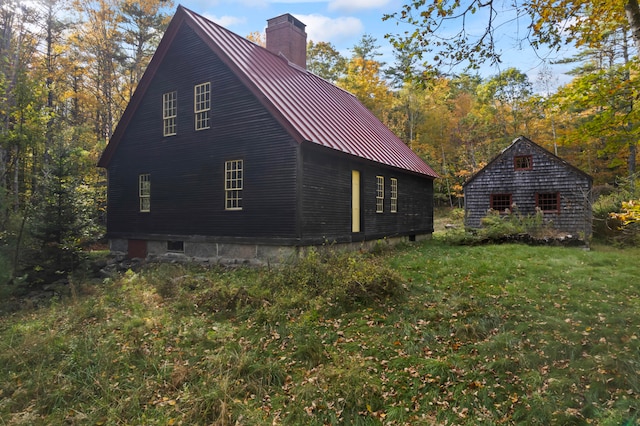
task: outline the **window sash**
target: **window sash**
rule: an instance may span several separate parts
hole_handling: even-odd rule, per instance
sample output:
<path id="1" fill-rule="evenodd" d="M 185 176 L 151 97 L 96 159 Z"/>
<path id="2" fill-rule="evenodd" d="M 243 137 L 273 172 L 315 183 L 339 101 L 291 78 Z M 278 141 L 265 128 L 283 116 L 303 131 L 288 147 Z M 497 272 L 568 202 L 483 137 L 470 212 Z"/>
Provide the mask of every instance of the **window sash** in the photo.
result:
<path id="1" fill-rule="evenodd" d="M 140 174 L 139 177 L 139 196 L 140 212 L 150 212 L 150 198 L 151 194 L 150 183 L 150 174 Z"/>
<path id="2" fill-rule="evenodd" d="M 177 93 L 178 92 L 174 91 L 163 94 L 163 136 L 169 136 L 176 134 L 177 101 Z"/>
<path id="3" fill-rule="evenodd" d="M 490 208 L 499 212 L 502 214 L 511 210 L 512 202 L 512 194 L 491 194 L 490 204 Z"/>
<path id="4" fill-rule="evenodd" d="M 208 129 L 210 126 L 210 115 L 209 113 L 211 104 L 210 91 L 210 82 L 201 84 L 194 86 L 194 103 L 195 125 L 195 129 L 198 130 Z"/>
<path id="5" fill-rule="evenodd" d="M 558 191 L 553 193 L 536 193 L 536 206 L 544 212 L 551 212 L 558 213 L 560 210 L 560 197 Z"/>
<path id="6" fill-rule="evenodd" d="M 397 213 L 398 190 L 397 182 L 397 178 L 392 178 L 390 179 L 391 187 L 391 202 L 390 211 L 393 213 Z"/>
<path id="7" fill-rule="evenodd" d="M 514 159 L 514 169 L 517 170 L 531 170 L 533 169 L 532 162 L 532 156 L 530 155 L 523 155 L 519 156 L 515 156 Z"/>
<path id="8" fill-rule="evenodd" d="M 376 213 L 383 213 L 384 209 L 384 177 L 382 176 L 376 176 L 377 185 L 376 192 Z"/>
<path id="9" fill-rule="evenodd" d="M 242 205 L 243 175 L 244 174 L 243 165 L 243 160 L 233 160 L 225 162 L 225 210 L 242 210 Z"/>

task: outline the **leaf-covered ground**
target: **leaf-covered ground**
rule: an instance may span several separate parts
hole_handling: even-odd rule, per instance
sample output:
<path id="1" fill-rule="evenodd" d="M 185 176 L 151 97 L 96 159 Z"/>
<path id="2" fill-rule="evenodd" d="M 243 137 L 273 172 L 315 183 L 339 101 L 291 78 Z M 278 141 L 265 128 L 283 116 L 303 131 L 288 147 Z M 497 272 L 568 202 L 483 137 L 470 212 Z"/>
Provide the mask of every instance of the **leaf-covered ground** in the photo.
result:
<path id="1" fill-rule="evenodd" d="M 591 250 L 516 245 L 457 247 L 432 240 L 374 256 L 357 254 L 307 255 L 296 268 L 224 270 L 157 264 L 106 282 L 75 282 L 73 296 L 49 307 L 0 316 L 0 424 L 203 424 L 318 424 L 426 424 L 596 424 L 609 425 L 636 424 L 640 416 L 640 298 L 640 250 L 617 250 L 601 247 Z"/>

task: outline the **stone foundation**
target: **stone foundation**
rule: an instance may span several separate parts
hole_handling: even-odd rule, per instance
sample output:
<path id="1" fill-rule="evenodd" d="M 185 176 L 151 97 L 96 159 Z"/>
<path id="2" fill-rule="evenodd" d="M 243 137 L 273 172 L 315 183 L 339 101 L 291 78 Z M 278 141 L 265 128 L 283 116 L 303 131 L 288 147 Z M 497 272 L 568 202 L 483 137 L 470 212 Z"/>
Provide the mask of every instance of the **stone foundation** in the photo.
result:
<path id="1" fill-rule="evenodd" d="M 431 238 L 431 234 L 424 234 L 420 235 L 396 237 L 360 242 L 342 243 L 313 246 L 295 246 L 252 244 L 183 241 L 184 251 L 167 251 L 167 241 L 155 240 L 146 240 L 147 254 L 146 260 L 153 261 L 164 261 L 193 262 L 215 264 L 270 264 L 285 263 L 304 255 L 312 247 L 317 250 L 332 249 L 360 251 L 369 251 L 374 249 L 378 246 L 392 246 L 401 242 L 420 241 Z M 122 260 L 128 258 L 128 240 L 121 238 L 109 239 L 111 253 L 118 259 Z"/>

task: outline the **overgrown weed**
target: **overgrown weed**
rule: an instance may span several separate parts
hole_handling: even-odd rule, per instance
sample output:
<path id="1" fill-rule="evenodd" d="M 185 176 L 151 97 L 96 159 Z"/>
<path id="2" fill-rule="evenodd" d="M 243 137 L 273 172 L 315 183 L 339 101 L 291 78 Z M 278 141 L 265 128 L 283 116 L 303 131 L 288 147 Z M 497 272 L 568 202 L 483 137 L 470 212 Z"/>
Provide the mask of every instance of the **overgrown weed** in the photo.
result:
<path id="1" fill-rule="evenodd" d="M 192 265 L 151 265 L 93 286 L 93 291 L 80 291 L 71 304 L 61 300 L 45 308 L 0 316 L 0 418 L 7 424 L 369 424 L 373 425 L 446 424 L 634 424 L 640 404 L 640 304 L 635 283 L 639 274 L 638 249 L 584 250 L 520 245 L 452 246 L 437 239 L 392 250 L 377 256 L 355 253 L 309 253 L 296 265 L 266 269 L 205 268 Z"/>

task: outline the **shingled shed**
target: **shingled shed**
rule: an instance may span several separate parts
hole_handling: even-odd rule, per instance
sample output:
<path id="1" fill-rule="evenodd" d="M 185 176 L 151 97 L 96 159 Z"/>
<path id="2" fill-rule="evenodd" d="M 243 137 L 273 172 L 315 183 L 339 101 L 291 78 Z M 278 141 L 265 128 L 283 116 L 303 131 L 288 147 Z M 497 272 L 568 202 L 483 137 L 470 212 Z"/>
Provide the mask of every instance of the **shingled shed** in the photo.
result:
<path id="1" fill-rule="evenodd" d="M 561 232 L 590 235 L 592 218 L 591 209 L 591 199 L 592 177 L 525 137 L 521 136 L 517 138 L 495 158 L 464 184 L 465 218 L 465 226 L 472 228 L 480 228 L 482 219 L 491 210 L 506 214 L 516 209 L 519 214 L 532 215 L 539 211 L 543 211 L 545 220 L 552 224 L 553 228 Z"/>

